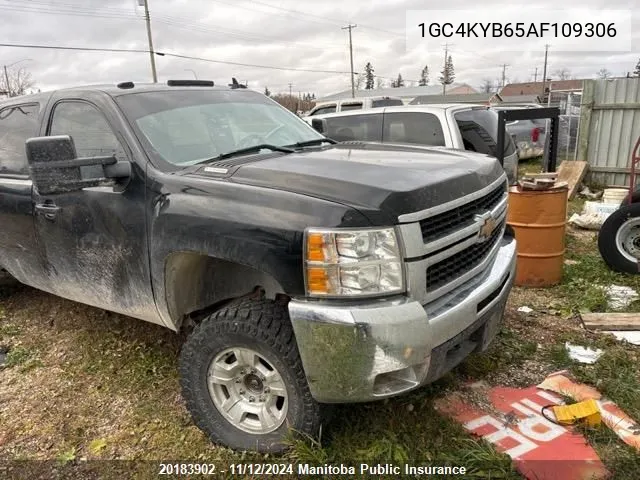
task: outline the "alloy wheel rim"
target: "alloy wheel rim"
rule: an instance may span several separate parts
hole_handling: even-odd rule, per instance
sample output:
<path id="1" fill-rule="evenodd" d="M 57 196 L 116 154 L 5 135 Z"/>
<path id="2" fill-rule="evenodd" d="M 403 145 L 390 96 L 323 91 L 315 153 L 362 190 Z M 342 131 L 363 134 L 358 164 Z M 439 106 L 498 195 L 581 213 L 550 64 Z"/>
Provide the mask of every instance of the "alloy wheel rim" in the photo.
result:
<path id="1" fill-rule="evenodd" d="M 288 409 L 288 397 L 286 387 L 279 372 L 265 356 L 251 349 L 242 347 L 234 347 L 219 353 L 210 363 L 207 376 L 208 390 L 215 407 L 233 426 L 248 433 L 257 434 L 266 434 L 278 429 L 285 421 Z"/>
<path id="2" fill-rule="evenodd" d="M 616 233 L 616 246 L 619 252 L 630 262 L 637 263 L 640 258 L 640 217 L 631 218 L 622 224 Z"/>

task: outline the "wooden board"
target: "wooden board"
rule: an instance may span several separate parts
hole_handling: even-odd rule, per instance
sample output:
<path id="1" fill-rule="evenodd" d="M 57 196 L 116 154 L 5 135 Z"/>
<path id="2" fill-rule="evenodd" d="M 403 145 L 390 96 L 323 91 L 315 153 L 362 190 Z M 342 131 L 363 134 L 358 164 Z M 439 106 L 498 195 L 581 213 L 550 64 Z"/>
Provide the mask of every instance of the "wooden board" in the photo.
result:
<path id="1" fill-rule="evenodd" d="M 563 161 L 560 165 L 558 172 L 557 182 L 567 182 L 569 187 L 568 200 L 573 199 L 579 187 L 587 172 L 588 162 L 582 161 Z"/>
<path id="2" fill-rule="evenodd" d="M 640 330 L 640 313 L 586 313 L 581 315 L 582 320 L 585 328 L 591 330 Z"/>

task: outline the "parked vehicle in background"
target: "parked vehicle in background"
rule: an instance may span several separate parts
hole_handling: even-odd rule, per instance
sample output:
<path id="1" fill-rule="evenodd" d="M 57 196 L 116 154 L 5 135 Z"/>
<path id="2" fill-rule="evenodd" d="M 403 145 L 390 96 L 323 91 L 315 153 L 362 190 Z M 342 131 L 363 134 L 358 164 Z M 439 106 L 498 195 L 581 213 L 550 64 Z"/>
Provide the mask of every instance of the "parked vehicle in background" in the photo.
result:
<path id="1" fill-rule="evenodd" d="M 375 97 L 353 98 L 329 102 L 323 102 L 318 104 L 309 112 L 308 116 L 313 116 L 332 113 L 383 107 L 388 106 L 396 106 L 404 104 L 401 98 L 397 97 L 379 96 L 373 96 Z"/>
<path id="2" fill-rule="evenodd" d="M 533 119 L 531 120 L 519 120 L 511 121 L 506 123 L 506 131 L 515 141 L 518 153 L 518 158 L 521 160 L 539 157 L 544 154 L 544 150 L 547 126 L 547 119 Z M 501 106 L 503 105 L 491 107 L 496 111 L 520 109 L 525 108 L 542 108 L 542 105 L 534 105 Z"/>
<path id="3" fill-rule="evenodd" d="M 178 364 L 183 396 L 194 421 L 213 441 L 239 450 L 282 451 L 290 431 L 314 437 L 321 428 L 323 404 L 373 401 L 411 391 L 444 375 L 473 352 L 484 352 L 498 331 L 515 273 L 515 238 L 506 223 L 507 177 L 497 161 L 472 152 L 364 143 L 336 145 L 276 102 L 252 90 L 213 87 L 213 82 L 190 80 L 160 84 L 81 87 L 12 98 L 0 104 L 0 267 L 21 282 L 66 298 L 154 323 L 185 334 Z M 388 117 L 394 135 L 404 131 L 441 138 L 451 134 L 424 117 Z M 487 111 L 468 110 L 455 115 L 467 139 L 485 148 Z"/>
<path id="4" fill-rule="evenodd" d="M 327 136 L 339 142 L 352 141 L 360 141 L 417 145 L 428 147 L 443 147 L 471 151 L 496 157 L 498 126 L 498 114 L 487 106 L 464 104 L 432 104 L 422 105 L 396 106 L 361 112 L 348 112 L 309 117 L 304 119 Z M 505 138 L 504 167 L 510 183 L 516 183 L 518 158 L 515 144 L 508 134 Z"/>

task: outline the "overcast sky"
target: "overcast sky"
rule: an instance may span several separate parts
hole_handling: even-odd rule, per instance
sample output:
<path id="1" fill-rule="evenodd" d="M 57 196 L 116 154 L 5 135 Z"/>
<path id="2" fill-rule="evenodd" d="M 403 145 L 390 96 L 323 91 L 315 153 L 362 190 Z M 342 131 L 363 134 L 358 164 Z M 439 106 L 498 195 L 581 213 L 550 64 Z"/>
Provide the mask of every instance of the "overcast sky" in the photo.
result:
<path id="1" fill-rule="evenodd" d="M 154 44 L 157 51 L 224 61 L 288 68 L 349 72 L 348 35 L 341 27 L 350 22 L 359 25 L 353 30 L 354 68 L 361 73 L 367 60 L 372 63 L 377 75 L 394 79 L 400 72 L 406 80 L 417 80 L 424 65 L 429 65 L 432 83 L 436 83 L 444 52 L 440 46 L 430 51 L 406 43 L 405 36 L 406 10 L 428 9 L 429 2 L 414 0 L 325 0 L 321 2 L 298 2 L 289 0 L 149 0 Z M 10 43 L 129 49 L 148 49 L 142 6 L 137 6 L 137 0 L 0 0 L 0 43 Z M 80 84 L 151 80 L 148 54 L 79 52 L 0 47 L 0 66 L 27 58 L 32 60 L 18 64 L 29 69 L 38 87 L 44 90 Z M 293 92 L 312 92 L 321 95 L 349 88 L 349 75 L 344 73 L 319 73 L 273 70 L 156 56 L 159 80 L 193 77 L 192 68 L 198 77 L 226 84 L 234 76 L 259 90 L 267 86 L 273 92 L 287 92 L 291 83 Z M 503 74 L 501 64 L 507 63 L 507 81 L 531 81 L 536 67 L 541 78 L 545 40 L 531 41 L 527 50 L 521 52 L 505 51 L 498 45 L 493 49 L 474 50 L 465 44 L 464 49 L 453 40 L 451 50 L 457 82 L 465 82 L 477 88 L 485 79 L 496 80 Z M 598 70 L 605 67 L 618 77 L 632 71 L 640 56 L 640 17 L 635 13 L 632 20 L 633 52 L 557 52 L 551 40 L 548 70 L 551 74 L 564 67 L 576 78 L 593 78 Z M 563 0 L 562 7 L 578 6 L 593 8 L 593 21 L 598 21 L 598 8 L 632 9 L 640 0 Z M 465 0 L 448 0 L 447 8 L 472 8 L 477 5 L 485 11 L 501 8 L 499 2 L 481 2 Z M 535 4 L 543 9 L 558 8 L 559 2 L 539 0 Z M 434 8 L 443 8 L 440 2 Z"/>

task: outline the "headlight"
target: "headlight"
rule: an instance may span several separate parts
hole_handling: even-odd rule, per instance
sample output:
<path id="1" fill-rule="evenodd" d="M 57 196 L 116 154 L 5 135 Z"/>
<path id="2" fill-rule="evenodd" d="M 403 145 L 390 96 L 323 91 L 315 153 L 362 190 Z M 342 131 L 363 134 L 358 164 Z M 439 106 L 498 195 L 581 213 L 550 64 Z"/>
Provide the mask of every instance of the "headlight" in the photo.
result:
<path id="1" fill-rule="evenodd" d="M 398 242 L 393 228 L 357 230 L 329 230 L 312 228 L 305 232 L 305 276 L 307 296 L 368 296 L 393 293 L 404 292 L 404 279 Z"/>

